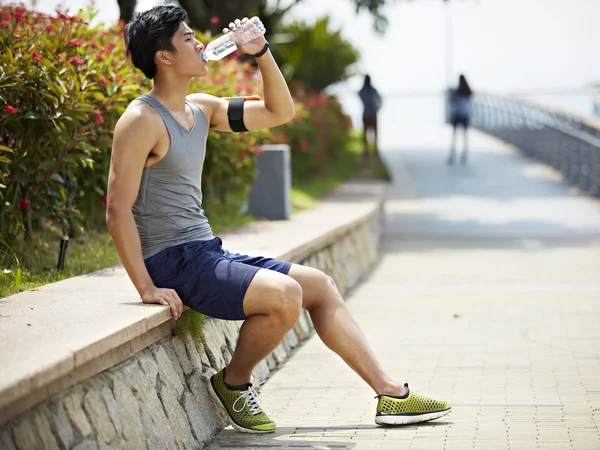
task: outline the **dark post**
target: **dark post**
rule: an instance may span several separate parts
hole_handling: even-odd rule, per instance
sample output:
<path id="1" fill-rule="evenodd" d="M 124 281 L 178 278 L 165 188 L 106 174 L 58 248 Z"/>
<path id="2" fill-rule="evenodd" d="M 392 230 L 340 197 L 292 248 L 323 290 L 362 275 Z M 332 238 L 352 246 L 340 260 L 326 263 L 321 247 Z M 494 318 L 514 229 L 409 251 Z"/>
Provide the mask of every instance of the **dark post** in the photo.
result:
<path id="1" fill-rule="evenodd" d="M 56 269 L 60 271 L 64 269 L 64 263 L 65 263 L 67 247 L 68 247 L 69 237 L 67 236 L 61 236 L 59 255 L 57 267 L 58 268 Z"/>

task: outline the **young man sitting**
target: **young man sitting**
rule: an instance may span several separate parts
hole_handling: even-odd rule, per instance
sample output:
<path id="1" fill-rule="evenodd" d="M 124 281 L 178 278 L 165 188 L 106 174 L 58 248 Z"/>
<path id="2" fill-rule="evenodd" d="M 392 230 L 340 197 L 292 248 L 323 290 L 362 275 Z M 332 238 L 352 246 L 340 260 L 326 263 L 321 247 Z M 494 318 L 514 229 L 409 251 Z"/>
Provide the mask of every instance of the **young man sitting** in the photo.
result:
<path id="1" fill-rule="evenodd" d="M 210 387 L 215 398 L 224 407 L 237 430 L 254 433 L 272 432 L 276 425 L 262 410 L 258 396 L 250 382 L 254 367 L 275 349 L 297 320 L 302 308 L 308 309 L 319 337 L 371 386 L 379 398 L 376 420 L 378 424 L 406 424 L 434 419 L 450 413 L 450 402 L 435 400 L 412 391 L 386 374 L 369 347 L 331 278 L 315 269 L 272 259 L 235 254 L 223 249 L 221 239 L 214 236 L 202 208 L 201 176 L 209 130 L 232 131 L 253 130 L 281 125 L 294 117 L 294 105 L 285 81 L 263 36 L 237 47 L 243 52 L 255 56 L 263 81 L 263 101 L 232 102 L 203 93 L 188 94 L 191 79 L 208 73 L 203 48 L 186 22 L 186 12 L 179 6 L 168 5 L 156 7 L 136 15 L 126 28 L 125 38 L 128 52 L 135 66 L 154 82 L 152 90 L 131 103 L 115 127 L 108 186 L 107 224 L 122 262 L 144 303 L 170 306 L 174 320 L 180 318 L 183 304 L 208 316 L 226 320 L 244 320 L 232 361 L 211 379 Z M 230 22 L 228 32 L 234 30 L 248 19 Z"/>

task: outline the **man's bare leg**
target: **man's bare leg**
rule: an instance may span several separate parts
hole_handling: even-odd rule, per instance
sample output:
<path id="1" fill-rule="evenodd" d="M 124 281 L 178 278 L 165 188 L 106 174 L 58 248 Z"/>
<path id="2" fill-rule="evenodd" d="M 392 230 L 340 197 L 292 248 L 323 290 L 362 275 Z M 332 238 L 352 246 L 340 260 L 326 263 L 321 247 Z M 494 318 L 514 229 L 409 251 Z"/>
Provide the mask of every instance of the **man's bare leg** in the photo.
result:
<path id="1" fill-rule="evenodd" d="M 238 342 L 234 354 L 230 363 L 227 367 L 225 381 L 231 385 L 241 385 L 249 382 L 253 371 L 257 364 L 271 353 L 281 342 L 288 331 L 293 327 L 301 312 L 302 290 L 298 283 L 289 277 L 274 271 L 261 269 L 255 276 L 247 291 L 244 301 L 244 312 L 248 316 L 240 330 Z"/>
<path id="2" fill-rule="evenodd" d="M 295 279 L 303 288 L 303 305 L 309 312 L 317 333 L 327 347 L 336 353 L 378 394 L 403 395 L 407 392 L 403 385 L 392 380 L 384 371 L 367 342 L 357 324 L 349 312 L 337 288 L 331 279 L 316 269 L 297 265 L 293 265 L 288 275 Z"/>

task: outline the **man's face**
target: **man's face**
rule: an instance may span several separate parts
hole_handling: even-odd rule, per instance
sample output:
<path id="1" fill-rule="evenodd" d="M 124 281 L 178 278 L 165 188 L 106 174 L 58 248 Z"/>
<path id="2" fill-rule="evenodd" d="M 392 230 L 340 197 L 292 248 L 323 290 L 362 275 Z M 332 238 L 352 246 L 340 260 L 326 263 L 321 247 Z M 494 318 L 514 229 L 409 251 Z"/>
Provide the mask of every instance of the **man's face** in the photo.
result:
<path id="1" fill-rule="evenodd" d="M 202 52 L 205 46 L 196 39 L 193 31 L 187 24 L 182 22 L 172 39 L 172 43 L 177 52 L 166 52 L 169 56 L 171 70 L 175 71 L 179 76 L 196 77 L 204 76 L 208 73 L 207 64 L 202 58 Z"/>

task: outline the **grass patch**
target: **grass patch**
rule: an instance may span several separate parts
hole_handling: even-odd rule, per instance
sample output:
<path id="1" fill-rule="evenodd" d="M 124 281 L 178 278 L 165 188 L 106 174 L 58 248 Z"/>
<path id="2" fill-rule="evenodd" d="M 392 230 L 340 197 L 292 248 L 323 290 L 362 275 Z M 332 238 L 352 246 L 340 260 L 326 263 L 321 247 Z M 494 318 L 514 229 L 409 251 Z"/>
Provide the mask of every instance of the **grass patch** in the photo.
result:
<path id="1" fill-rule="evenodd" d="M 104 218 L 104 208 L 93 208 L 83 213 L 89 220 L 83 235 L 69 242 L 64 270 L 60 272 L 56 270 L 60 241 L 60 232 L 50 227 L 46 227 L 28 240 L 21 240 L 11 243 L 0 243 L 0 298 L 67 278 L 96 271 L 119 264 L 120 260 L 105 225 Z M 292 211 L 296 212 L 316 206 L 319 199 L 336 188 L 344 181 L 352 178 L 387 179 L 387 172 L 384 165 L 378 161 L 365 166 L 361 162 L 360 153 L 362 148 L 361 133 L 353 132 L 347 152 L 334 163 L 331 163 L 321 175 L 309 180 L 300 180 L 293 183 L 291 195 Z M 224 206 L 216 196 L 206 196 L 205 201 L 205 210 L 215 234 L 245 225 L 256 219 L 251 214 L 239 214 L 247 201 L 248 195 L 242 192 L 230 192 L 227 197 L 227 202 Z"/>

